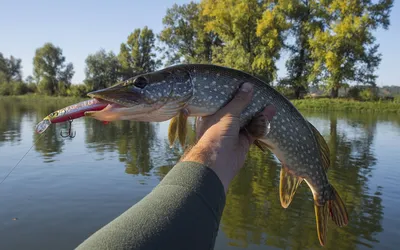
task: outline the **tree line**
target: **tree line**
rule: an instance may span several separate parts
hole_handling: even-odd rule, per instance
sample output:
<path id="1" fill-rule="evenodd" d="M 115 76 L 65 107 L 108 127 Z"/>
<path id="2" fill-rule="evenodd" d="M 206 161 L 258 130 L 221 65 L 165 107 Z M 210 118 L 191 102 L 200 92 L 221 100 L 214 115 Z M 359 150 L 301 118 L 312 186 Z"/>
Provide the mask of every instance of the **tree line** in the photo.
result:
<path id="1" fill-rule="evenodd" d="M 181 5 L 174 4 L 166 13 L 162 20 L 163 30 L 157 35 L 147 26 L 134 30 L 121 45 L 118 54 L 102 49 L 86 57 L 85 78 L 83 84 L 71 84 L 71 80 L 75 72 L 72 63 L 68 63 L 60 48 L 48 42 L 36 50 L 33 60 L 33 75 L 22 80 L 21 60 L 12 56 L 5 58 L 0 52 L 0 95 L 21 94 L 32 92 L 49 95 L 62 95 L 84 96 L 89 91 L 107 87 L 136 75 L 179 63 L 211 63 L 239 69 L 254 75 L 285 92 L 290 91 L 296 99 L 311 86 L 316 85 L 325 87 L 333 98 L 338 96 L 339 89 L 352 83 L 375 86 L 376 70 L 381 61 L 381 55 L 378 51 L 379 47 L 373 32 L 380 28 L 387 30 L 390 24 L 390 14 L 394 0 L 203 0 Z M 277 77 L 277 62 L 284 53 L 288 56 L 285 65 L 287 73 L 282 79 Z"/>

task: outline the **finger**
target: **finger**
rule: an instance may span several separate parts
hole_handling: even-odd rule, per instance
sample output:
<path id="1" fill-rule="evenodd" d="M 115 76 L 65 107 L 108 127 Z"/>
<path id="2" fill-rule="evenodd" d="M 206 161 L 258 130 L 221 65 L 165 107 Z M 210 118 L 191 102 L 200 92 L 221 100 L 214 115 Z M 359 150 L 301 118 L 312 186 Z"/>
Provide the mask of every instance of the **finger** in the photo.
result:
<path id="1" fill-rule="evenodd" d="M 202 117 L 196 117 L 195 124 L 196 136 L 196 140 L 199 140 L 202 135 L 203 135 L 205 131 L 204 127 L 204 123 Z"/>
<path id="2" fill-rule="evenodd" d="M 252 135 L 245 130 L 247 129 L 242 129 L 239 135 L 239 144 L 242 149 L 244 153 L 248 152 L 249 148 L 250 150 L 250 146 L 255 140 L 255 138 L 251 136 Z"/>
<path id="3" fill-rule="evenodd" d="M 242 84 L 242 85 L 239 90 L 231 101 L 216 113 L 217 117 L 222 117 L 226 114 L 228 113 L 234 116 L 239 116 L 243 110 L 247 107 L 250 102 L 252 98 L 253 88 L 252 84 L 246 82 L 246 83 Z"/>

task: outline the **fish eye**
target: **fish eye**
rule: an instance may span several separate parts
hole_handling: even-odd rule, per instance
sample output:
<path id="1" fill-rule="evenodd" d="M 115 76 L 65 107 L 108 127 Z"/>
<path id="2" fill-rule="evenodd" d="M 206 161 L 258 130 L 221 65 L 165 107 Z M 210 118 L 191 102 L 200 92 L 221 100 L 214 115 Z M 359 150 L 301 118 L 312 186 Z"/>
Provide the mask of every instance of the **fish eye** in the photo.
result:
<path id="1" fill-rule="evenodd" d="M 147 79 L 143 77 L 139 76 L 141 77 L 136 78 L 134 82 L 134 86 L 138 87 L 139 88 L 144 88 L 148 83 Z"/>

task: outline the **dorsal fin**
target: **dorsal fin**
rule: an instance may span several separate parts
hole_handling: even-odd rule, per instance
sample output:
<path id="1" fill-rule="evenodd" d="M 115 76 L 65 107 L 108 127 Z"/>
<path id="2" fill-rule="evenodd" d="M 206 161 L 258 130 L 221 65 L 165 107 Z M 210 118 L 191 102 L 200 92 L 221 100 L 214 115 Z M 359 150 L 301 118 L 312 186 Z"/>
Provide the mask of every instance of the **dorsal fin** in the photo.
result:
<path id="1" fill-rule="evenodd" d="M 330 166 L 330 150 L 324 138 L 316 128 L 309 122 L 308 123 L 309 125 L 312 130 L 316 140 L 318 144 L 321 155 L 323 166 L 326 172 Z"/>

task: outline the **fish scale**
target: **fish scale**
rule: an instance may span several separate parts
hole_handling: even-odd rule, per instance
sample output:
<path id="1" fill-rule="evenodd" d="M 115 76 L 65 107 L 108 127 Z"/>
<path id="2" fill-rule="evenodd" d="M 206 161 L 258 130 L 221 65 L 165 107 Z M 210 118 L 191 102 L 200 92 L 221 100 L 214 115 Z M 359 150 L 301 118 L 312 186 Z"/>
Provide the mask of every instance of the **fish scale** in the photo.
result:
<path id="1" fill-rule="evenodd" d="M 328 216 L 339 226 L 347 225 L 348 219 L 346 208 L 338 193 L 329 182 L 326 172 L 330 165 L 329 150 L 325 140 L 315 127 L 305 119 L 289 100 L 273 88 L 261 80 L 251 75 L 241 71 L 225 67 L 208 64 L 183 64 L 169 67 L 156 71 L 136 76 L 124 82 L 105 89 L 92 92 L 87 95 L 91 97 L 111 104 L 102 110 L 89 110 L 93 107 L 86 107 L 85 116 L 104 121 L 128 120 L 156 122 L 171 120 L 168 135 L 171 145 L 177 138 L 184 146 L 186 134 L 186 121 L 188 116 L 198 117 L 212 115 L 230 101 L 243 83 L 248 82 L 253 85 L 253 96 L 251 102 L 243 111 L 240 116 L 240 123 L 241 127 L 248 125 L 251 120 L 268 105 L 275 105 L 276 113 L 269 125 L 269 132 L 255 142 L 263 150 L 269 150 L 276 155 L 281 163 L 280 182 L 279 186 L 280 200 L 282 207 L 287 208 L 290 204 L 299 185 L 304 181 L 310 188 L 313 194 L 318 236 L 321 245 L 326 244 Z"/>

